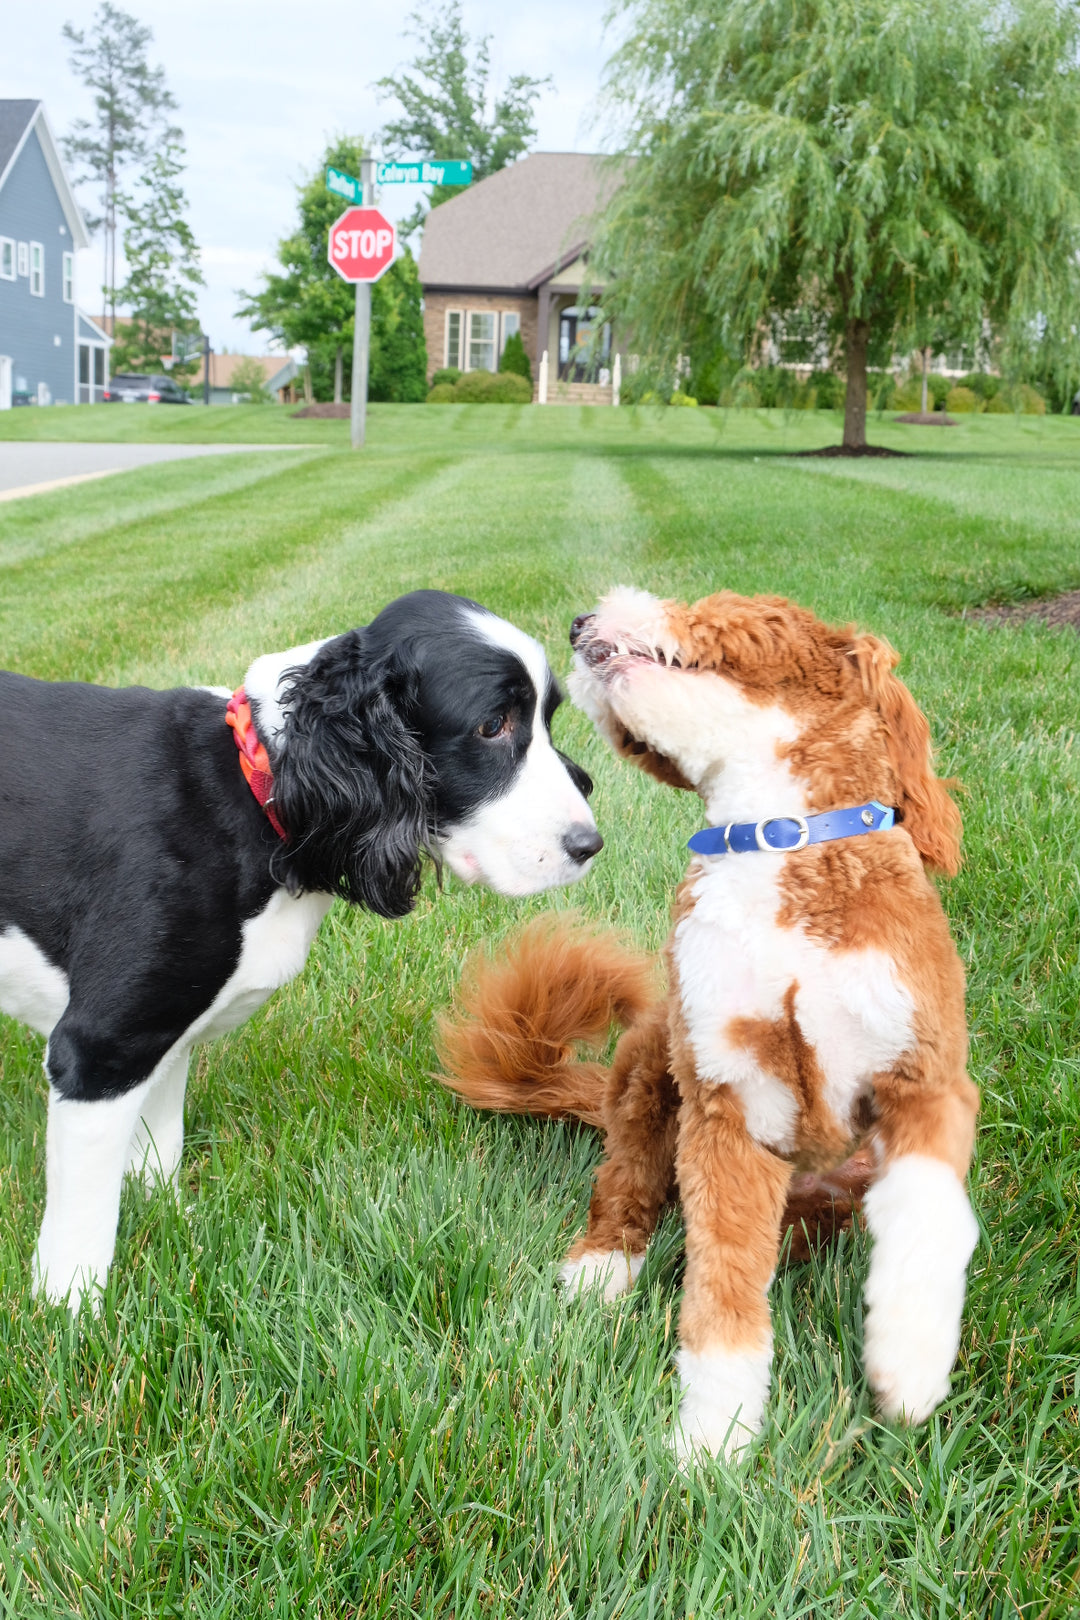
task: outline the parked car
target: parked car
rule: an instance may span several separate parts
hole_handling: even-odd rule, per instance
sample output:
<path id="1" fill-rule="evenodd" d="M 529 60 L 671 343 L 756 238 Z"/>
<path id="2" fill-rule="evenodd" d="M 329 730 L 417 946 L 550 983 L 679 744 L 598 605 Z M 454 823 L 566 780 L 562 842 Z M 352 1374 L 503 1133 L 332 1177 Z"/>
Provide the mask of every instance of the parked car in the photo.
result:
<path id="1" fill-rule="evenodd" d="M 191 404 L 188 397 L 172 378 L 162 375 L 136 374 L 119 374 L 112 377 L 103 397 L 107 402 L 125 402 Z"/>

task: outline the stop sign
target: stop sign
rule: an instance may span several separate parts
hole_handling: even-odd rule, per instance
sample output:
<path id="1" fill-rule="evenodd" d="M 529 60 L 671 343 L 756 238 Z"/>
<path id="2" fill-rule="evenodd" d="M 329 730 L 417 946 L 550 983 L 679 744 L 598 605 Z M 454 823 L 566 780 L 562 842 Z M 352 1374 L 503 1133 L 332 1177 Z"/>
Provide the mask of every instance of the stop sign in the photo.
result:
<path id="1" fill-rule="evenodd" d="M 349 207 L 331 226 L 328 241 L 328 261 L 342 278 L 351 283 L 376 281 L 389 268 L 393 260 L 396 243 L 395 226 L 375 207 Z"/>

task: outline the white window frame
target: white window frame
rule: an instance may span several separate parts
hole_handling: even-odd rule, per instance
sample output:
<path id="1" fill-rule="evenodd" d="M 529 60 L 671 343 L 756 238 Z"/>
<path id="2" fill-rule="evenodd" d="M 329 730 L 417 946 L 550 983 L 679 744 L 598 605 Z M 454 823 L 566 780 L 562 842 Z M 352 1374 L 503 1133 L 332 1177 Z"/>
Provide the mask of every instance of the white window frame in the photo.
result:
<path id="1" fill-rule="evenodd" d="M 29 273 L 29 247 L 27 242 L 20 240 L 17 244 L 17 272 L 19 277 L 27 277 Z"/>
<path id="2" fill-rule="evenodd" d="M 16 240 L 5 236 L 0 236 L 0 279 L 11 281 L 16 280 Z"/>
<path id="3" fill-rule="evenodd" d="M 521 320 L 520 313 L 516 311 L 505 311 L 501 313 L 500 326 L 500 332 L 499 355 L 500 361 L 508 339 L 512 335 L 521 331 Z"/>
<path id="4" fill-rule="evenodd" d="M 63 252 L 62 257 L 62 284 L 63 302 L 73 304 L 75 300 L 74 285 L 74 252 Z"/>
<path id="5" fill-rule="evenodd" d="M 447 308 L 446 312 L 444 338 L 444 366 L 459 369 L 464 369 L 462 365 L 462 343 L 465 321 L 464 310 Z M 453 351 L 451 345 L 451 322 L 455 316 L 457 320 L 457 341 Z"/>
<path id="6" fill-rule="evenodd" d="M 45 255 L 43 243 L 31 240 L 29 244 L 29 264 L 30 292 L 32 296 L 45 297 L 44 266 Z"/>
<path id="7" fill-rule="evenodd" d="M 468 315 L 467 356 L 466 370 L 485 370 L 494 373 L 497 369 L 497 353 L 499 321 L 497 312 L 490 310 L 469 310 Z M 491 365 L 473 364 L 474 345 L 477 348 L 490 349 Z M 490 322 L 490 336 L 474 337 L 474 325 L 483 322 Z"/>

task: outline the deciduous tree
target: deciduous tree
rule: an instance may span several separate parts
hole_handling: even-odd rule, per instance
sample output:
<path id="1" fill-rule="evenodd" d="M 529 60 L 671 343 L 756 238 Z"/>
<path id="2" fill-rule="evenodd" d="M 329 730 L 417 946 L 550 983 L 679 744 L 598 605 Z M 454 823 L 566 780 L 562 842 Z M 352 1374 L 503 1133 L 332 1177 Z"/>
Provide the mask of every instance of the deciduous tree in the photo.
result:
<path id="1" fill-rule="evenodd" d="M 612 205 L 602 243 L 606 266 L 616 277 L 609 301 L 653 354 L 670 355 L 705 328 L 745 355 L 772 321 L 799 310 L 826 321 L 847 370 L 843 448 L 856 454 L 866 449 L 867 360 L 910 345 L 920 330 L 943 327 L 975 346 L 989 322 L 1008 355 L 1040 341 L 1060 370 L 1077 367 L 1077 311 L 1080 307 L 1080 9 L 1071 0 L 806 0 L 622 0 L 627 33 L 607 69 L 607 92 L 636 160 Z"/>
<path id="2" fill-rule="evenodd" d="M 340 402 L 349 383 L 356 293 L 329 264 L 327 250 L 329 229 L 344 207 L 340 198 L 325 190 L 325 169 L 328 165 L 358 176 L 365 151 L 361 140 L 340 136 L 328 146 L 318 169 L 298 187 L 299 227 L 278 244 L 280 271 L 265 274 L 261 291 L 239 294 L 245 300 L 238 313 L 256 329 L 270 332 L 287 347 L 303 346 L 307 351 L 317 394 L 325 397 L 332 374 L 334 398 Z M 418 401 L 426 396 L 426 357 L 416 264 L 406 252 L 372 288 L 372 311 L 369 392 L 371 400 Z"/>
<path id="3" fill-rule="evenodd" d="M 380 129 L 380 140 L 390 157 L 426 156 L 471 161 L 474 182 L 498 171 L 522 155 L 536 138 L 535 102 L 551 78 L 538 79 L 526 74 L 513 74 L 492 101 L 490 51 L 490 35 L 471 41 L 463 24 L 460 0 L 451 0 L 440 9 L 434 4 L 409 16 L 404 33 L 417 43 L 416 55 L 407 69 L 376 81 L 383 98 L 395 98 L 403 111 Z M 428 208 L 460 193 L 457 187 L 434 187 L 429 198 L 400 229 L 406 237 L 421 223 Z"/>

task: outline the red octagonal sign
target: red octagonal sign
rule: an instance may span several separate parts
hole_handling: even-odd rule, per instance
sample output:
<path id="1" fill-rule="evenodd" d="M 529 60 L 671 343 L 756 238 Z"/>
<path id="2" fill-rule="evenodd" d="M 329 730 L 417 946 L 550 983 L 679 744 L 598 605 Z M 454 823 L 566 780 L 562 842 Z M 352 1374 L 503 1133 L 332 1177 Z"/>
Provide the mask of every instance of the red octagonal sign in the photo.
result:
<path id="1" fill-rule="evenodd" d="M 350 283 L 375 281 L 383 275 L 393 261 L 396 243 L 395 227 L 378 208 L 371 207 L 349 207 L 331 226 L 328 241 L 328 261 L 342 278 Z"/>

